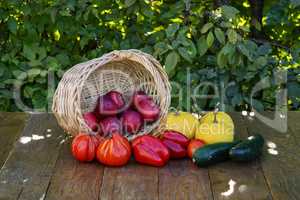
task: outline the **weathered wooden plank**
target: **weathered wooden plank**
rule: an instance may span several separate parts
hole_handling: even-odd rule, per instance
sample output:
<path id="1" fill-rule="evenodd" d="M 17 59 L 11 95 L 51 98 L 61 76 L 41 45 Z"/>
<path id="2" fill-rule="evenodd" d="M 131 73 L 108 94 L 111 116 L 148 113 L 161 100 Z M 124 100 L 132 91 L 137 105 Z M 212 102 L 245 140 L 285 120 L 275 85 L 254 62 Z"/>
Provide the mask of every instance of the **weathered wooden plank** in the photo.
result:
<path id="1" fill-rule="evenodd" d="M 258 133 L 262 134 L 265 138 L 267 142 L 266 148 L 261 161 L 262 166 L 265 178 L 268 184 L 274 200 L 275 199 L 281 200 L 284 199 L 294 200 L 299 199 L 300 193 L 300 173 L 299 169 L 300 163 L 300 158 L 299 156 L 300 148 L 292 134 L 289 129 L 286 133 L 282 133 L 266 125 L 258 119 L 248 120 L 248 132 L 253 133 Z M 277 123 L 277 125 L 284 126 L 285 121 L 283 117 L 280 121 L 274 123 Z M 264 115 L 271 117 L 275 113 L 264 113 Z M 298 123 L 297 121 L 292 123 Z"/>
<path id="2" fill-rule="evenodd" d="M 291 111 L 289 112 L 288 113 L 288 127 L 289 129 L 293 135 L 299 147 L 300 143 L 300 122 L 299 124 L 300 118 L 300 112 L 298 111 Z"/>
<path id="3" fill-rule="evenodd" d="M 167 165 L 159 169 L 159 180 L 158 187 L 159 185 L 158 191 L 160 200 L 169 200 L 178 199 L 182 200 L 187 199 L 204 199 L 206 200 L 213 199 L 208 172 L 208 169 L 201 169 L 194 165 L 190 159 L 186 158 L 187 159 L 173 160 L 169 161 Z"/>
<path id="4" fill-rule="evenodd" d="M 15 113 L 6 113 L 2 112 L 0 115 L 1 120 L 0 121 L 0 168 L 1 168 L 7 157 L 9 153 L 12 148 L 14 143 L 17 139 L 21 133 L 23 129 L 27 119 L 28 119 L 29 115 L 25 113 L 19 113 L 21 112 Z"/>
<path id="5" fill-rule="evenodd" d="M 208 173 L 207 169 L 200 169 L 195 166 L 189 158 L 184 160 L 173 160 L 168 163 L 165 167 L 159 169 L 159 200 L 183 200 L 187 199 L 188 200 L 193 199 L 206 200 L 213 199 L 209 180 Z"/>
<path id="6" fill-rule="evenodd" d="M 65 200 L 69 199 L 84 200 L 98 200 L 101 186 L 104 167 L 96 162 L 92 163 L 81 163 L 75 160 L 71 154 L 70 147 L 71 140 L 70 140 L 64 144 L 62 148 L 58 159 L 56 165 L 47 194 L 45 200 Z"/>
<path id="7" fill-rule="evenodd" d="M 4 120 L 7 116 L 7 113 L 9 112 L 0 112 L 0 122 Z"/>
<path id="8" fill-rule="evenodd" d="M 119 168 L 113 168 L 105 167 L 102 185 L 100 195 L 100 200 L 130 200 L 134 199 L 143 200 L 158 200 L 158 169 L 153 167 L 146 166 L 140 165 L 135 162 L 131 160 L 129 164 L 123 167 Z"/>
<path id="9" fill-rule="evenodd" d="M 51 176 L 53 168 L 57 159 L 60 146 L 61 136 L 63 135 L 63 131 L 58 126 L 53 116 L 49 114 L 33 114 L 24 129 L 18 142 L 16 142 L 14 147 L 0 172 L 0 199 L 11 200 L 19 199 L 30 200 L 43 198 Z"/>
<path id="10" fill-rule="evenodd" d="M 238 163 L 231 161 L 226 162 L 222 163 L 209 167 L 209 174 L 213 192 L 214 199 L 235 199 L 248 200 L 271 199 L 269 192 L 268 187 L 265 181 L 260 165 L 258 161 L 249 163 Z M 235 125 L 235 139 L 244 139 L 248 137 L 247 128 L 244 122 L 243 117 L 240 113 L 230 113 Z"/>

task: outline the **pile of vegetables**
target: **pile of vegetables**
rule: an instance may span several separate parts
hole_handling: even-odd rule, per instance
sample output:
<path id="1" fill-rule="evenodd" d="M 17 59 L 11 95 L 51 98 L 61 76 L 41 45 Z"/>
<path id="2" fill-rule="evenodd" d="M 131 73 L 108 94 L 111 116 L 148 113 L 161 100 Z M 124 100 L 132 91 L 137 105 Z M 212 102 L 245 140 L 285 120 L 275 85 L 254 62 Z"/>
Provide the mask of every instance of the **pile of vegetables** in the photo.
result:
<path id="1" fill-rule="evenodd" d="M 160 113 L 160 109 L 155 103 L 151 97 L 147 95 L 142 91 L 137 91 L 133 96 L 130 104 L 126 104 L 124 100 L 123 96 L 120 92 L 116 91 L 111 91 L 106 94 L 98 97 L 96 108 L 91 112 L 83 113 L 83 117 L 86 123 L 91 129 L 93 131 L 102 136 L 107 136 L 112 133 L 117 132 L 123 132 L 127 134 L 134 134 L 138 132 L 142 127 L 144 123 L 150 123 L 156 121 L 158 118 Z"/>
<path id="2" fill-rule="evenodd" d="M 89 162 L 96 159 L 101 163 L 108 166 L 122 166 L 128 163 L 132 155 L 137 163 L 159 167 L 163 166 L 171 159 L 180 159 L 188 157 L 199 167 L 204 167 L 228 160 L 243 162 L 255 160 L 261 155 L 264 142 L 263 137 L 258 134 L 251 136 L 246 141 L 234 141 L 234 125 L 233 121 L 229 115 L 223 112 L 210 112 L 205 115 L 199 120 L 192 114 L 187 112 L 170 112 L 167 117 L 166 127 L 165 131 L 161 133 L 159 137 L 148 135 L 137 136 L 130 143 L 124 135 L 126 134 L 137 134 L 143 127 L 144 123 L 151 123 L 157 120 L 160 114 L 160 110 L 151 97 L 142 91 L 135 92 L 129 105 L 125 104 L 122 94 L 116 91 L 111 91 L 106 94 L 99 97 L 97 104 L 93 112 L 88 112 L 83 115 L 87 125 L 93 130 L 95 134 L 90 134 L 81 133 L 76 136 L 72 143 L 72 152 L 74 157 L 78 160 L 84 162 Z"/>

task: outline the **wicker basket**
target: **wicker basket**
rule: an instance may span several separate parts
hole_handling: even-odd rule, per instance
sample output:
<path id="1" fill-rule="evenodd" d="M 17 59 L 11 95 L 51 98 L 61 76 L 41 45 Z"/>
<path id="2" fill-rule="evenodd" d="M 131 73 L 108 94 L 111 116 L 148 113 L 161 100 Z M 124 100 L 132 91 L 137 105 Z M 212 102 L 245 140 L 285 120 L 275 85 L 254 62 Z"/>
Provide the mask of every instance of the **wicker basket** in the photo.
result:
<path id="1" fill-rule="evenodd" d="M 52 110 L 60 126 L 66 131 L 72 135 L 78 134 L 79 132 L 92 133 L 91 129 L 87 126 L 83 118 L 83 113 L 93 111 L 95 107 L 98 97 L 105 94 L 111 90 L 115 90 L 123 93 L 126 102 L 130 101 L 133 92 L 139 89 L 145 91 L 148 95 L 152 96 L 157 105 L 159 105 L 161 112 L 159 119 L 153 123 L 144 125 L 143 129 L 133 136 L 125 135 L 129 140 L 138 135 L 149 134 L 158 135 L 162 130 L 166 121 L 166 117 L 170 103 L 170 86 L 167 75 L 158 61 L 151 56 L 138 50 L 121 50 L 111 52 L 100 57 L 74 66 L 66 72 L 59 83 L 54 96 Z"/>

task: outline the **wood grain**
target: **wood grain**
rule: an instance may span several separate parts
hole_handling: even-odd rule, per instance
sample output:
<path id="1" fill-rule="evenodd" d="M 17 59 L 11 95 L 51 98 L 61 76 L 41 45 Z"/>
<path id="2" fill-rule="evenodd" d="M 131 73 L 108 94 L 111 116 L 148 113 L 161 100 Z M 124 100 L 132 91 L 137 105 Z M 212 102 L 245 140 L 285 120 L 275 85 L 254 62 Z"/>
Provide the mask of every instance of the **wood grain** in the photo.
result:
<path id="1" fill-rule="evenodd" d="M 297 144 L 298 144 L 299 147 L 300 143 L 300 122 L 299 124 L 300 118 L 300 112 L 295 111 L 291 111 L 289 112 L 288 113 L 288 127 L 290 131 L 293 135 L 295 139 Z"/>
<path id="2" fill-rule="evenodd" d="M 29 115 L 25 113 L 21 113 L 17 112 L 19 113 L 0 113 L 0 168 L 1 168 L 5 161 L 10 151 L 13 147 L 13 145 L 18 138 L 22 131 L 27 120 L 29 116 Z"/>
<path id="3" fill-rule="evenodd" d="M 232 161 L 229 161 L 209 167 L 209 174 L 213 190 L 214 199 L 218 199 L 253 200 L 258 200 L 271 199 L 268 188 L 263 175 L 259 161 L 248 163 L 237 163 Z M 239 113 L 230 113 L 235 125 L 235 139 L 245 139 L 248 137 L 247 128 L 242 115 Z M 232 192 L 230 192 L 230 188 L 229 183 L 231 182 L 234 184 Z"/>
<path id="4" fill-rule="evenodd" d="M 71 140 L 68 140 L 63 146 L 60 153 L 48 191 L 46 195 L 46 200 L 74 200 L 72 199 L 81 200 L 98 200 L 101 186 L 104 167 L 96 162 L 90 163 L 81 163 L 75 160 L 71 154 L 71 150 L 70 146 L 71 144 Z"/>
<path id="5" fill-rule="evenodd" d="M 165 167 L 159 169 L 159 200 L 188 200 L 192 199 L 199 200 L 208 200 L 213 199 L 209 180 L 208 173 L 207 169 L 201 169 L 197 167 L 193 164 L 191 160 L 187 159 L 183 160 L 173 160 L 168 163 Z"/>
<path id="6" fill-rule="evenodd" d="M 129 164 L 123 167 L 119 168 L 115 168 L 105 167 L 100 197 L 101 200 L 134 200 L 132 199 L 141 200 L 158 200 L 158 169 L 153 167 L 148 166 L 140 165 L 131 160 Z"/>
<path id="7" fill-rule="evenodd" d="M 282 133 L 266 125 L 262 122 L 256 118 L 252 120 L 248 120 L 248 131 L 251 133 L 259 133 L 263 135 L 267 143 L 261 162 L 264 174 L 272 194 L 273 199 L 280 200 L 285 199 L 294 200 L 299 199 L 300 193 L 300 173 L 299 169 L 300 163 L 300 159 L 299 155 L 300 149 L 294 137 L 289 129 L 286 133 Z M 281 126 L 284 126 L 285 121 L 283 117 L 280 121 L 274 122 Z M 271 118 L 274 113 L 265 113 L 263 114 Z M 297 120 L 290 122 L 292 126 L 299 121 Z"/>
<path id="8" fill-rule="evenodd" d="M 35 114 L 31 116 L 21 113 L 0 113 L 0 164 L 5 162 L 0 172 L 0 200 L 13 200 L 22 199 L 26 200 L 39 199 L 55 200 L 60 199 L 105 199 L 117 200 L 122 199 L 152 200 L 195 199 L 270 199 L 278 200 L 287 199 L 295 200 L 300 198 L 300 159 L 299 155 L 300 149 L 300 122 L 300 112 L 288 112 L 288 129 L 287 133 L 281 133 L 265 125 L 257 119 L 244 117 L 237 113 L 232 114 L 238 138 L 245 138 L 250 133 L 260 133 L 265 137 L 267 144 L 273 148 L 266 146 L 264 153 L 260 161 L 245 164 L 226 162 L 205 169 L 197 168 L 189 159 L 172 161 L 162 168 L 157 168 L 140 165 L 131 160 L 127 166 L 120 168 L 114 168 L 104 167 L 97 163 L 85 164 L 75 161 L 70 154 L 70 141 L 60 145 L 65 135 L 51 114 Z M 228 198 L 223 195 L 229 188 L 229 180 L 235 181 L 234 191 Z M 272 112 L 264 114 L 271 116 Z M 21 135 L 21 140 L 16 139 Z M 279 152 L 277 156 L 273 153 Z M 51 128 L 51 132 L 46 131 Z"/>
<path id="9" fill-rule="evenodd" d="M 43 199 L 46 190 L 57 158 L 60 146 L 61 136 L 63 132 L 58 126 L 53 116 L 48 114 L 33 114 L 25 127 L 20 140 L 16 143 L 12 152 L 11 152 L 0 173 L 0 199 L 10 200 L 21 199 L 27 200 L 38 199 Z M 51 133 L 47 131 L 47 129 L 51 130 Z"/>

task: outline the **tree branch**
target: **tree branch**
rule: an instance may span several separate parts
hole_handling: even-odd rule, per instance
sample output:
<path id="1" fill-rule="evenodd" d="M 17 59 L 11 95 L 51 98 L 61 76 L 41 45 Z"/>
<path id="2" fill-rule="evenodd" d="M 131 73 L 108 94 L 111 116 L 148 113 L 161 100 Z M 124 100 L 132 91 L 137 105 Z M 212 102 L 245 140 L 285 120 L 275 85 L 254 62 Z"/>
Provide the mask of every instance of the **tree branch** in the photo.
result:
<path id="1" fill-rule="evenodd" d="M 263 12 L 264 4 L 264 0 L 249 0 L 249 2 L 251 6 L 251 26 L 250 28 L 252 37 L 256 38 L 260 38 L 261 39 L 266 38 L 266 37 L 263 30 L 262 24 Z M 259 26 L 260 24 L 261 30 L 259 30 L 256 28 L 258 23 Z"/>
<path id="2" fill-rule="evenodd" d="M 216 8 L 220 7 L 224 5 L 228 5 L 230 2 L 230 0 L 214 0 L 214 7 Z"/>
<path id="3" fill-rule="evenodd" d="M 290 48 L 289 47 L 279 43 L 275 41 L 271 41 L 266 39 L 258 39 L 252 38 L 251 40 L 257 43 L 263 44 L 264 43 L 269 43 L 273 46 L 274 46 L 285 49 L 286 51 L 290 52 Z"/>
<path id="4" fill-rule="evenodd" d="M 189 17 L 190 15 L 190 5 L 191 7 L 190 3 L 191 5 L 191 0 L 185 0 L 185 10 L 183 12 L 184 20 L 184 24 L 187 25 L 190 23 Z"/>

